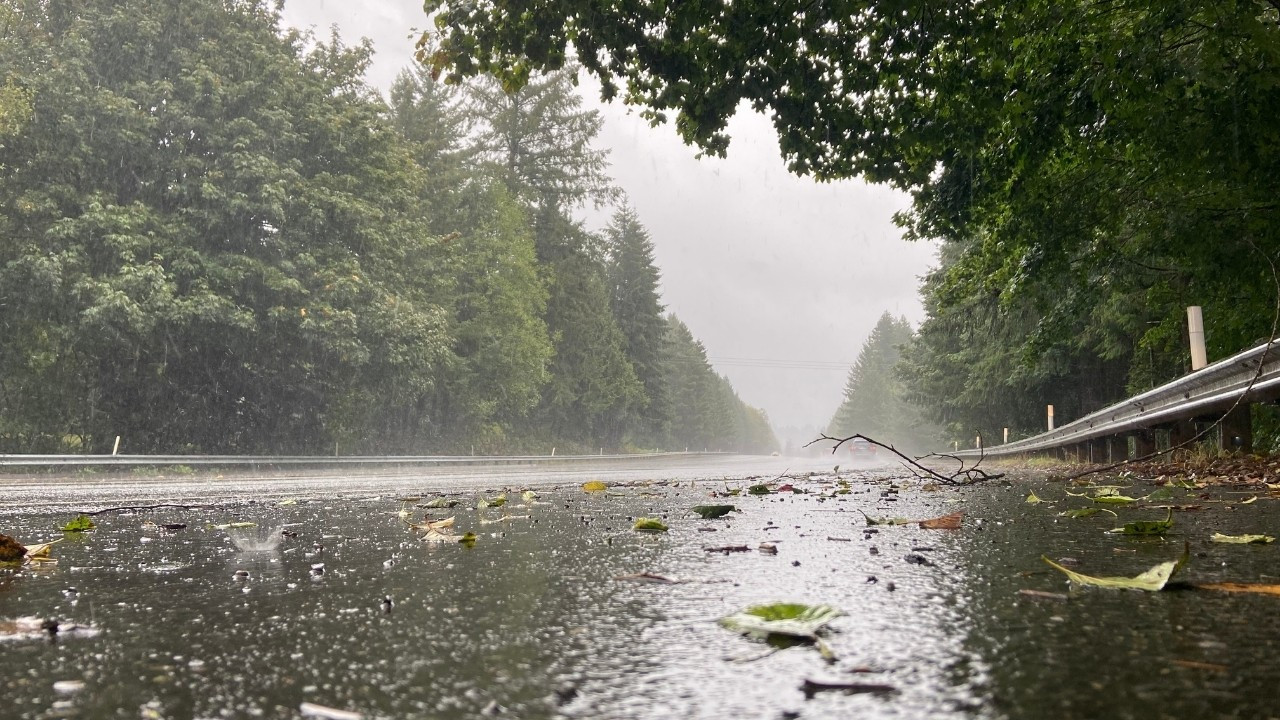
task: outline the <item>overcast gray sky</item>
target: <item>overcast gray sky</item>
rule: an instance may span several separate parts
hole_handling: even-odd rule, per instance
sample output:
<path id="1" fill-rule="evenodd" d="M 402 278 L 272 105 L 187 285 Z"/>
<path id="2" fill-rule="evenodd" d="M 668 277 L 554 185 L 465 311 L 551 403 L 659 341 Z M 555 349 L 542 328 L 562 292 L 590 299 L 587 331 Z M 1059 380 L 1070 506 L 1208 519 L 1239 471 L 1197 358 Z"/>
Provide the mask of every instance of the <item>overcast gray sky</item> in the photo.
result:
<path id="1" fill-rule="evenodd" d="M 775 426 L 824 426 L 839 404 L 847 370 L 881 313 L 888 311 L 918 324 L 923 315 L 917 292 L 920 277 L 936 262 L 932 245 L 905 242 L 890 218 L 909 203 L 905 194 L 857 181 L 823 184 L 790 175 L 782 163 L 774 131 L 765 117 L 743 111 L 729 123 L 732 140 L 727 159 L 697 159 L 695 150 L 684 145 L 669 125 L 653 128 L 621 104 L 603 105 L 585 77 L 582 87 L 587 106 L 601 111 L 605 121 L 599 145 L 611 150 L 612 176 L 626 193 L 654 240 L 656 260 L 662 274 L 662 298 L 703 343 L 715 368 L 730 379 L 744 401 L 765 409 Z M 411 60 L 417 29 L 427 27 L 420 0 L 287 0 L 283 16 L 290 25 L 315 28 L 322 37 L 335 24 L 347 43 L 370 37 L 377 51 L 368 80 L 383 91 Z M 599 227 L 607 220 L 607 212 L 587 214 L 588 225 Z"/>

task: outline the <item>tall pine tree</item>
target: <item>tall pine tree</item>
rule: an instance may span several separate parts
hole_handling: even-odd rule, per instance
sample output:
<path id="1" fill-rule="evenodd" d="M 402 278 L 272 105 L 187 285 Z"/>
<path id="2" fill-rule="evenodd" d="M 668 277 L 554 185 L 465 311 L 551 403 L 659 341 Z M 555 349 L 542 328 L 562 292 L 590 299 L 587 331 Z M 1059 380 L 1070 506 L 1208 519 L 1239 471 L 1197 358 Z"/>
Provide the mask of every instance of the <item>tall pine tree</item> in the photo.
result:
<path id="1" fill-rule="evenodd" d="M 645 446 L 652 445 L 663 437 L 670 422 L 671 406 L 662 365 L 667 329 L 659 294 L 660 273 L 654 262 L 652 241 L 633 209 L 627 207 L 617 211 L 605 231 L 608 255 L 608 277 L 613 315 L 624 337 L 626 353 L 644 389 L 644 400 L 636 409 L 632 430 L 638 443 Z"/>
<path id="2" fill-rule="evenodd" d="M 901 448 L 916 449 L 930 442 L 929 431 L 924 428 L 915 409 L 905 401 L 896 372 L 902 349 L 913 337 L 912 329 L 905 318 L 895 318 L 886 312 L 880 318 L 862 348 L 847 377 L 843 400 L 829 424 L 827 433 L 837 437 L 843 437 L 857 433 L 866 435 Z"/>

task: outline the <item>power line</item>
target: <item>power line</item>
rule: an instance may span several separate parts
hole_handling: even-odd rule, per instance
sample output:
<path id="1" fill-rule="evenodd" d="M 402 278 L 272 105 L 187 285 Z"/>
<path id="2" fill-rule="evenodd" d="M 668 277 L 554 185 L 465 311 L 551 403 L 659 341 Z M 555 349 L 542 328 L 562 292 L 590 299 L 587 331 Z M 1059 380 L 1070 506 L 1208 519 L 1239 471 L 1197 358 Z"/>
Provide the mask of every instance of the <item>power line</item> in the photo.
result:
<path id="1" fill-rule="evenodd" d="M 707 356 L 707 360 L 717 365 L 725 366 L 820 370 L 839 371 L 843 372 L 848 370 L 852 363 L 833 361 L 775 358 L 751 358 L 720 356 Z"/>

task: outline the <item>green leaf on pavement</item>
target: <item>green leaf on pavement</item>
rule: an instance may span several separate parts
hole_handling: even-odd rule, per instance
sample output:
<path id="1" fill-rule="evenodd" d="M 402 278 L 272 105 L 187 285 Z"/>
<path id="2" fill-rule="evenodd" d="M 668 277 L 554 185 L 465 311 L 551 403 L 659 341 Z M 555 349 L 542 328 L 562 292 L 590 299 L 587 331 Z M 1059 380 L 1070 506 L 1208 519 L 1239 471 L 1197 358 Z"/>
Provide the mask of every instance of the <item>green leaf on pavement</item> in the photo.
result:
<path id="1" fill-rule="evenodd" d="M 1054 568 L 1064 573 L 1073 583 L 1084 585 L 1118 589 L 1134 589 L 1148 591 L 1158 591 L 1163 589 L 1172 576 L 1182 568 L 1189 556 L 1189 543 L 1185 543 L 1183 553 L 1179 559 L 1161 563 L 1135 577 L 1094 577 L 1075 572 L 1052 561 L 1047 556 L 1042 556 L 1042 560 Z"/>
<path id="2" fill-rule="evenodd" d="M 1095 503 L 1110 504 L 1129 504 L 1137 502 L 1137 498 L 1115 494 L 1110 494 L 1092 497 L 1092 499 Z"/>
<path id="3" fill-rule="evenodd" d="M 748 490 L 749 494 L 754 495 L 763 495 L 772 494 L 773 491 L 765 484 L 757 484 L 749 487 Z"/>
<path id="4" fill-rule="evenodd" d="M 830 651 L 820 640 L 818 633 L 824 626 L 845 613 L 838 609 L 825 605 L 814 606 L 796 603 L 773 603 L 775 604 L 751 606 L 740 612 L 721 618 L 719 622 L 723 627 L 761 639 L 768 640 L 773 636 L 793 638 L 815 643 L 824 657 L 832 658 Z"/>
<path id="5" fill-rule="evenodd" d="M 635 522 L 633 530 L 645 531 L 666 532 L 669 527 L 656 518 L 639 517 Z"/>
<path id="6" fill-rule="evenodd" d="M 734 505 L 700 505 L 692 508 L 692 511 L 698 514 L 704 519 L 713 519 L 721 517 L 736 509 Z"/>
<path id="7" fill-rule="evenodd" d="M 62 532 L 85 532 L 95 529 L 96 525 L 87 515 L 81 514 L 65 524 L 62 528 Z"/>
<path id="8" fill-rule="evenodd" d="M 482 498 L 478 501 L 477 506 L 479 508 L 494 507 L 502 507 L 507 501 L 507 497 L 504 493 L 489 499 Z"/>
<path id="9" fill-rule="evenodd" d="M 1166 520 L 1143 520 L 1130 522 L 1119 528 L 1111 529 L 1108 533 L 1131 535 L 1162 535 L 1173 527 L 1172 512 L 1171 507 L 1167 512 Z"/>

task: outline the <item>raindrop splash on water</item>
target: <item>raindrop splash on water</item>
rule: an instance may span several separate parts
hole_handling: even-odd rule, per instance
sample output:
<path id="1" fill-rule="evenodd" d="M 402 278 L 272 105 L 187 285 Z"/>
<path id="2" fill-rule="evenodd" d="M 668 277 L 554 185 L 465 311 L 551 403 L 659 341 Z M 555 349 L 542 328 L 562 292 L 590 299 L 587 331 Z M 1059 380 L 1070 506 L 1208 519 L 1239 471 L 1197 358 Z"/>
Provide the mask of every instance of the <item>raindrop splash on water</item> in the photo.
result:
<path id="1" fill-rule="evenodd" d="M 230 528 L 226 530 L 228 536 L 241 553 L 257 553 L 274 552 L 278 550 L 284 525 L 269 528 L 264 532 L 263 527 L 259 526 L 243 528 Z"/>

